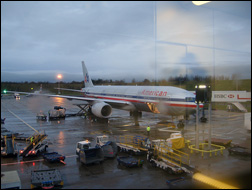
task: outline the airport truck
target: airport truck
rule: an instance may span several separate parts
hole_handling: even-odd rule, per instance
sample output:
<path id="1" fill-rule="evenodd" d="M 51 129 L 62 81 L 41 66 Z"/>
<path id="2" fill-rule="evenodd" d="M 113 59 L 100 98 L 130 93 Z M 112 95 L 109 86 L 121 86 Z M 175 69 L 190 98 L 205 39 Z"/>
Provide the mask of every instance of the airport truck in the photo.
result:
<path id="1" fill-rule="evenodd" d="M 97 143 L 95 147 L 91 147 L 91 142 L 87 140 L 84 141 L 81 141 L 77 143 L 76 149 L 76 153 L 79 157 L 81 163 L 86 164 L 97 163 L 101 163 L 104 159 L 104 153 L 102 148 Z"/>
<path id="2" fill-rule="evenodd" d="M 110 138 L 106 135 L 101 135 L 103 136 L 97 136 L 96 138 L 96 142 L 102 149 L 104 153 L 104 157 L 114 157 L 116 156 L 118 152 L 118 148 L 116 142 L 109 139 Z"/>
<path id="3" fill-rule="evenodd" d="M 25 148 L 20 150 L 19 153 L 19 155 L 24 157 L 31 156 L 35 156 L 42 152 L 45 152 L 48 146 L 48 142 L 44 140 L 48 137 L 47 136 L 45 133 L 36 133 L 32 135 L 31 138 L 33 138 L 33 141 L 28 144 Z"/>
<path id="4" fill-rule="evenodd" d="M 16 99 L 20 99 L 20 94 L 18 93 L 14 93 L 14 98 Z"/>
<path id="5" fill-rule="evenodd" d="M 65 118 L 66 116 L 65 111 L 66 113 L 66 108 L 64 108 L 60 106 L 54 106 L 54 109 L 52 109 L 48 111 L 49 119 L 56 119 Z"/>
<path id="6" fill-rule="evenodd" d="M 30 156 L 36 156 L 43 152 L 46 152 L 48 146 L 48 142 L 47 141 L 44 141 L 40 142 L 37 144 L 30 150 L 28 152 L 25 156 L 27 157 Z M 20 155 L 23 154 L 24 150 L 25 149 L 22 149 L 19 151 Z"/>
<path id="7" fill-rule="evenodd" d="M 91 142 L 87 140 L 83 141 L 81 141 L 77 143 L 76 148 L 76 153 L 79 157 L 80 150 L 83 149 L 89 149 L 91 146 Z"/>
<path id="8" fill-rule="evenodd" d="M 47 116 L 41 111 L 38 113 L 37 114 L 37 120 L 47 120 Z"/>
<path id="9" fill-rule="evenodd" d="M 6 136 L 5 134 L 3 141 L 1 139 L 1 156 L 16 156 L 18 152 L 16 147 L 16 143 L 14 141 L 14 136 L 11 134 L 7 134 Z"/>

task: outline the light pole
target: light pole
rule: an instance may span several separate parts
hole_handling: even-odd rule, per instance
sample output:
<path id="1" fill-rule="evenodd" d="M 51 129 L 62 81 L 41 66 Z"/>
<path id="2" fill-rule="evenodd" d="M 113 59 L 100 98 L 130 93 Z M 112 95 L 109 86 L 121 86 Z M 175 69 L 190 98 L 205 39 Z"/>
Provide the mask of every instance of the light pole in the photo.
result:
<path id="1" fill-rule="evenodd" d="M 58 84 L 58 94 L 60 94 L 60 80 L 62 79 L 62 75 L 60 74 L 58 74 L 57 77 L 59 79 Z"/>
<path id="2" fill-rule="evenodd" d="M 196 128 L 195 145 L 196 149 L 199 149 L 199 103 L 209 103 L 209 112 L 208 110 L 209 118 L 209 125 L 208 144 L 209 150 L 211 146 L 211 95 L 211 88 L 210 86 L 202 85 L 197 85 L 195 86 L 196 94 L 196 101 L 197 105 L 196 114 Z M 204 112 L 204 108 L 203 106 L 203 110 Z"/>

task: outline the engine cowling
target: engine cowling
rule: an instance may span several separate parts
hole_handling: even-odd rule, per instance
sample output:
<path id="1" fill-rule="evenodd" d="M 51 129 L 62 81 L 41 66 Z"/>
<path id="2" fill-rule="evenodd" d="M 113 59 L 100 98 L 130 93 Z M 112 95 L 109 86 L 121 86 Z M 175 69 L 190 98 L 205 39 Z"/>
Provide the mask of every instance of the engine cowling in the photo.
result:
<path id="1" fill-rule="evenodd" d="M 102 102 L 97 103 L 93 104 L 91 108 L 91 112 L 96 116 L 101 118 L 105 118 L 109 117 L 112 113 L 112 108 L 109 104 Z"/>

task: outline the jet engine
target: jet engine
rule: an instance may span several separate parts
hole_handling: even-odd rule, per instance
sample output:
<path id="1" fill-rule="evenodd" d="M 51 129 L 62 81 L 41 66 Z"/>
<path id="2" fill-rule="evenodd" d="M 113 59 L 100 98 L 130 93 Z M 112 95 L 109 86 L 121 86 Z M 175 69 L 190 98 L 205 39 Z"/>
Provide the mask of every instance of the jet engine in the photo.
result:
<path id="1" fill-rule="evenodd" d="M 103 102 L 99 102 L 101 103 L 96 103 L 92 105 L 91 110 L 92 113 L 96 116 L 102 118 L 106 118 L 110 116 L 112 112 L 112 107 L 110 105 Z"/>

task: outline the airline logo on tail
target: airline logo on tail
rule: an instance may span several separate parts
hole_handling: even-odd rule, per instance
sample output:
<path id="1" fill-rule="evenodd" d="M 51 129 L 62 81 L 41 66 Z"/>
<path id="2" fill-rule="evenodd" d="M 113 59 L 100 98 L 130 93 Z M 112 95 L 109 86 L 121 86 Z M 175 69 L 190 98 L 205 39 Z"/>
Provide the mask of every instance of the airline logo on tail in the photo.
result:
<path id="1" fill-rule="evenodd" d="M 86 73 L 85 78 L 84 82 L 85 80 L 85 82 L 89 82 L 89 77 L 88 73 Z"/>

